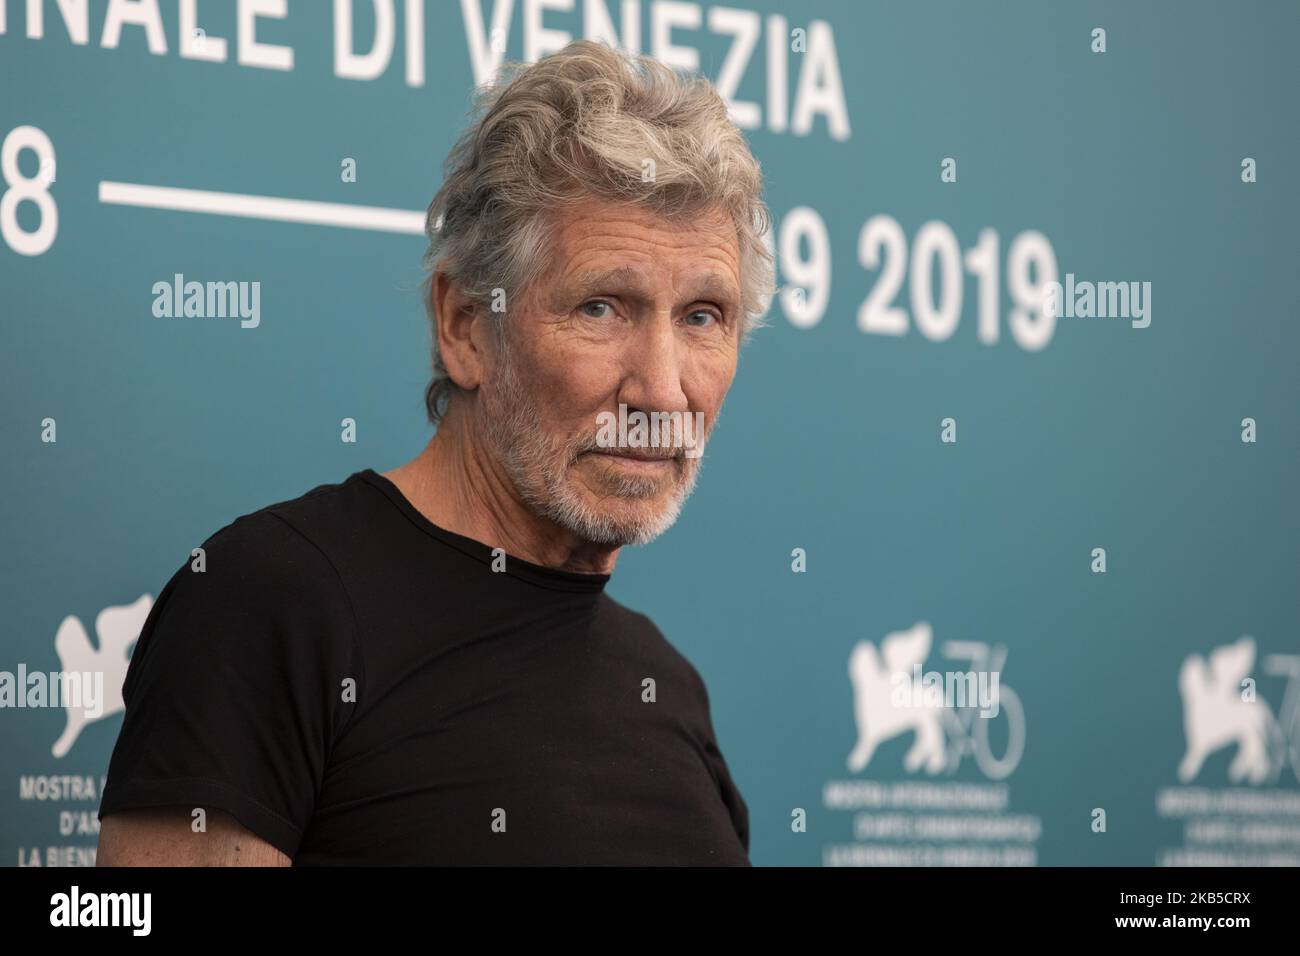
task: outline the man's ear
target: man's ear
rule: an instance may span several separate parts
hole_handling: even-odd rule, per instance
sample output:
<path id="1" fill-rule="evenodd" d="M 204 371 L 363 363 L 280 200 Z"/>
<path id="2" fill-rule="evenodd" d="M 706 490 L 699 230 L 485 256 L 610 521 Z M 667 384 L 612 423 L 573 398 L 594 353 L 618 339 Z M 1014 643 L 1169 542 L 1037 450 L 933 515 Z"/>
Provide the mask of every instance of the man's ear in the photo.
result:
<path id="1" fill-rule="evenodd" d="M 485 319 L 476 307 L 441 270 L 434 274 L 430 292 L 435 310 L 438 351 L 451 380 L 463 390 L 475 390 L 483 379 L 486 358 L 481 349 L 482 330 L 474 326 Z"/>

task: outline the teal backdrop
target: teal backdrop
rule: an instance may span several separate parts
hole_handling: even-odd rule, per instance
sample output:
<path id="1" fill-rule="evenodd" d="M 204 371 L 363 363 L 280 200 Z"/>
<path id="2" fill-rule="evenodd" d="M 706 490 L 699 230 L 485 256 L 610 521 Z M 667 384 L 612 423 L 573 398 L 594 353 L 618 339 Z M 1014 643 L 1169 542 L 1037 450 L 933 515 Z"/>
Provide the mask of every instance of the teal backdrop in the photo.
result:
<path id="1" fill-rule="evenodd" d="M 418 293 L 423 237 L 411 229 L 435 192 L 485 55 L 520 59 L 583 33 L 587 7 L 623 31 L 636 20 L 640 51 L 689 62 L 726 90 L 766 176 L 783 290 L 745 351 L 696 492 L 671 532 L 620 557 L 610 593 L 651 617 L 706 678 L 718 739 L 750 812 L 756 865 L 918 864 L 1149 865 L 1300 862 L 1300 557 L 1296 257 L 1300 5 L 1293 2 L 740 2 L 740 15 L 708 3 L 354 2 L 201 2 L 188 38 L 180 0 L 133 6 L 90 0 L 83 32 L 77 5 L 37 4 L 0 0 L 0 191 L 0 456 L 0 671 L 12 674 L 0 721 L 0 863 L 43 866 L 93 863 L 99 793 L 122 713 L 89 719 L 25 695 L 17 674 L 91 668 L 120 684 L 135 618 L 200 542 L 236 517 L 369 467 L 384 471 L 415 455 L 431 433 L 422 411 L 428 335 Z M 906 708 L 891 693 L 886 667 L 999 676 L 1000 710 L 988 718 L 956 705 Z M 259 283 L 258 320 L 156 316 L 154 285 L 188 280 Z M 302 222 L 237 215 L 230 194 L 384 209 L 363 228 Z M 1041 288 L 1055 275 L 1065 287 L 1124 282 L 1131 316 L 1046 315 Z M 166 208 L 161 186 L 224 195 L 225 213 Z M 354 62 L 336 55 L 337 15 L 350 24 Z"/>

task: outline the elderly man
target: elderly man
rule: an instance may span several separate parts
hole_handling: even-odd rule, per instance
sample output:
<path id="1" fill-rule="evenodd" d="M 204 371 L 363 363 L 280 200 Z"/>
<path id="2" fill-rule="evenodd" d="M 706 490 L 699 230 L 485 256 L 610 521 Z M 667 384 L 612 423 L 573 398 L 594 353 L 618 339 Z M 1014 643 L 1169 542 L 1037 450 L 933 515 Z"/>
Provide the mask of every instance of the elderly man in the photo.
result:
<path id="1" fill-rule="evenodd" d="M 706 688 L 697 672 L 646 618 L 604 594 L 621 546 L 649 541 L 672 525 L 697 476 L 700 451 L 734 377 L 741 343 L 773 290 L 760 169 L 708 82 L 581 40 L 531 66 L 517 66 L 481 96 L 480 113 L 450 155 L 444 184 L 428 209 L 427 304 L 432 324 L 434 374 L 425 401 L 437 432 L 418 458 L 383 474 L 367 470 L 240 518 L 205 542 L 202 560 L 182 567 L 165 588 L 143 629 L 124 686 L 126 713 L 101 802 L 100 864 L 559 864 L 748 865 L 748 812 L 715 740 Z M 674 423 L 675 428 L 608 428 L 613 417 Z"/>

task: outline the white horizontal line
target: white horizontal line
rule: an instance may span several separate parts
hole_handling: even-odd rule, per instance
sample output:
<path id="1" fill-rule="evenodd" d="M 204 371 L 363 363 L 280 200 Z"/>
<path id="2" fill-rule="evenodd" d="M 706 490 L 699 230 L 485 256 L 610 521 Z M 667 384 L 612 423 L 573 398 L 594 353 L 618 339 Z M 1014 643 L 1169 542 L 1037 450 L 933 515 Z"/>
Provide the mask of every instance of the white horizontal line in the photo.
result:
<path id="1" fill-rule="evenodd" d="M 99 201 L 103 203 L 211 214 L 411 234 L 423 234 L 426 216 L 425 212 L 378 207 L 147 185 L 107 181 L 100 181 L 99 186 Z"/>

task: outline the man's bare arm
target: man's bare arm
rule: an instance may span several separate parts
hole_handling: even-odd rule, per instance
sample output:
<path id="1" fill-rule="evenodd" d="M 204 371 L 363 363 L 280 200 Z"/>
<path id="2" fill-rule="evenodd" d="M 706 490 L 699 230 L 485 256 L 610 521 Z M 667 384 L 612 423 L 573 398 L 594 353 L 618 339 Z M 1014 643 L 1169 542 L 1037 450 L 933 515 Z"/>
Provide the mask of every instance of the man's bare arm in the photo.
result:
<path id="1" fill-rule="evenodd" d="M 206 808 L 206 832 L 194 832 L 192 828 L 192 809 L 185 807 L 163 807 L 120 811 L 102 818 L 96 861 L 96 866 L 292 866 L 292 860 L 278 849 L 253 834 L 226 812 Z"/>

